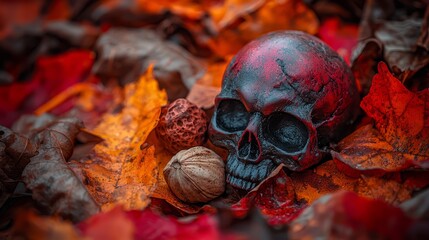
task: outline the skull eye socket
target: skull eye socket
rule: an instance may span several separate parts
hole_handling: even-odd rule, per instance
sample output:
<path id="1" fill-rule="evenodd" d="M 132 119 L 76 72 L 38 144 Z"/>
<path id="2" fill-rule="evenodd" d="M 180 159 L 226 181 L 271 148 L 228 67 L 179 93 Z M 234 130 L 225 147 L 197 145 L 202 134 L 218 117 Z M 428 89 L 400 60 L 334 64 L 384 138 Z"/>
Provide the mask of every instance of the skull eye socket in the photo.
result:
<path id="1" fill-rule="evenodd" d="M 249 113 L 241 102 L 237 100 L 223 100 L 219 105 L 217 110 L 216 119 L 217 125 L 223 130 L 229 132 L 233 132 L 243 130 L 247 127 L 249 121 L 250 115 Z"/>
<path id="2" fill-rule="evenodd" d="M 264 134 L 267 140 L 279 148 L 289 153 L 301 151 L 306 145 L 308 141 L 309 137 L 308 129 L 300 120 L 290 114 L 278 112 L 270 115 L 265 122 L 264 127 Z"/>

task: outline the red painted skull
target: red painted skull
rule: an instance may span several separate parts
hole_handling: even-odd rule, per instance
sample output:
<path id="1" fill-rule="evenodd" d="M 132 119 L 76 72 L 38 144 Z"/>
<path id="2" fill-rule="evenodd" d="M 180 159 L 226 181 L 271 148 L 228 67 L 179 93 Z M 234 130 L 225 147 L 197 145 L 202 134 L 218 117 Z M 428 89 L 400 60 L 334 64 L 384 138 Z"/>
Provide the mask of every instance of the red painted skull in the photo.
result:
<path id="1" fill-rule="evenodd" d="M 210 124 L 209 135 L 214 144 L 227 149 L 229 153 L 227 161 L 227 182 L 236 187 L 247 190 L 252 189 L 272 172 L 277 165 L 284 163 L 290 170 L 300 171 L 316 163 L 324 156 L 326 147 L 330 142 L 339 140 L 354 119 L 358 110 L 359 99 L 357 89 L 350 69 L 339 55 L 318 39 L 305 33 L 294 31 L 283 31 L 269 34 L 251 42 L 241 49 L 232 60 L 224 74 L 221 93 L 216 98 L 215 112 Z"/>

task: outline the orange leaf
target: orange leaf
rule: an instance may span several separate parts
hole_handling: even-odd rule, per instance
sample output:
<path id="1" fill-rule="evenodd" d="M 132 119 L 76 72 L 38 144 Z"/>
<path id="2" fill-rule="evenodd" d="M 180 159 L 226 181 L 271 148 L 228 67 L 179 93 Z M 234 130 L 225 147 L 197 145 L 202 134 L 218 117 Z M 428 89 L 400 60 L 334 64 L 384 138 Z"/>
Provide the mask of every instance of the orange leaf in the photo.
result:
<path id="1" fill-rule="evenodd" d="M 340 142 L 338 146 L 339 152 L 333 152 L 333 157 L 358 170 L 379 170 L 387 172 L 393 172 L 416 167 L 429 168 L 429 90 L 425 90 L 417 93 L 409 92 L 389 71 L 385 63 L 378 64 L 378 73 L 374 76 L 371 88 L 369 93 L 362 101 L 361 106 L 369 116 L 375 120 L 375 129 L 371 125 L 362 127 Z"/>
<path id="2" fill-rule="evenodd" d="M 116 111 L 122 107 L 119 113 L 112 112 L 104 115 L 101 121 L 92 132 L 105 140 L 96 145 L 88 159 L 82 159 L 74 164 L 74 169 L 81 177 L 91 194 L 102 207 L 102 210 L 107 210 L 118 204 L 124 205 L 125 209 L 141 209 L 147 206 L 150 201 L 149 197 L 157 184 L 158 164 L 154 155 L 154 147 L 145 148 L 143 144 L 146 140 L 149 134 L 157 124 L 160 113 L 161 106 L 167 103 L 167 97 L 164 91 L 160 91 L 151 71 L 142 76 L 138 82 L 129 84 L 123 90 L 124 99 L 121 106 L 117 106 Z"/>
<path id="3" fill-rule="evenodd" d="M 18 214 L 13 227 L 11 235 L 11 239 L 30 239 L 37 240 L 41 239 L 50 240 L 60 239 L 67 240 L 78 240 L 83 239 L 78 233 L 74 227 L 71 223 L 66 221 L 62 221 L 60 218 L 52 217 L 39 216 L 34 213 L 30 211 L 23 211 Z"/>
<path id="4" fill-rule="evenodd" d="M 235 53 L 248 42 L 264 34 L 272 31 L 289 29 L 292 30 L 299 30 L 307 32 L 314 35 L 317 31 L 319 23 L 314 12 L 299 0 L 282 1 L 272 0 L 255 0 L 251 1 L 233 0 L 227 0 L 222 6 L 215 8 L 211 8 L 210 13 L 214 20 L 219 32 L 218 36 L 209 43 L 209 46 L 213 51 L 222 56 Z"/>
<path id="5" fill-rule="evenodd" d="M 341 190 L 353 191 L 359 195 L 375 199 L 379 199 L 392 204 L 398 204 L 410 198 L 411 196 L 412 189 L 390 178 L 386 177 L 381 178 L 362 176 L 358 178 L 347 177 L 343 172 L 338 169 L 334 161 L 328 161 L 313 170 L 308 170 L 301 173 L 293 173 L 290 177 L 295 188 L 296 195 L 296 199 L 301 200 L 306 200 L 309 204 L 326 194 L 332 193 Z"/>

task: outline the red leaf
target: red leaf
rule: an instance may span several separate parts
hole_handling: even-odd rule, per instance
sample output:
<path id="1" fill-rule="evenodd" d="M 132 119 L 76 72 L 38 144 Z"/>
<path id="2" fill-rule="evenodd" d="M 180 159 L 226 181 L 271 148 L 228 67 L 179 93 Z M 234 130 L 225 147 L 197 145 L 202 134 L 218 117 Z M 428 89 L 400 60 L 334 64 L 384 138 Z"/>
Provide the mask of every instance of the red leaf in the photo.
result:
<path id="1" fill-rule="evenodd" d="M 363 171 L 368 170 L 381 170 L 385 172 L 393 172 L 418 167 L 429 168 L 429 90 L 414 93 L 407 90 L 389 71 L 386 65 L 381 62 L 378 66 L 378 73 L 374 76 L 372 85 L 369 94 L 361 101 L 361 106 L 368 115 L 375 120 L 375 128 L 370 125 L 362 127 L 344 139 L 338 144 L 339 152 L 333 152 L 333 157 L 341 161 L 355 169 Z"/>
<path id="2" fill-rule="evenodd" d="M 36 64 L 36 69 L 32 78 L 24 83 L 16 82 L 7 86 L 0 86 L 0 114 L 3 118 L 0 118 L 0 125 L 10 126 L 22 113 L 30 113 L 42 104 L 77 82 L 82 81 L 89 72 L 92 66 L 94 57 L 93 53 L 88 51 L 80 50 L 78 51 L 72 51 L 56 56 L 49 56 L 39 58 Z"/>
<path id="3" fill-rule="evenodd" d="M 143 211 L 124 211 L 118 207 L 108 212 L 99 214 L 83 222 L 78 225 L 84 236 L 94 240 L 119 239 L 142 239 L 149 240 L 154 239 L 158 240 L 167 239 L 220 239 L 220 234 L 217 228 L 217 223 L 214 218 L 208 215 L 199 215 L 192 219 L 177 219 L 170 217 L 163 217 L 147 209 Z"/>
<path id="4" fill-rule="evenodd" d="M 408 230 L 414 221 L 408 217 L 398 208 L 379 200 L 373 200 L 361 197 L 351 192 L 339 192 L 334 194 L 325 196 L 316 201 L 309 207 L 296 219 L 291 223 L 289 235 L 290 239 L 387 239 L 405 239 Z"/>
<path id="5" fill-rule="evenodd" d="M 295 191 L 291 180 L 283 170 L 283 166 L 281 164 L 277 169 L 272 172 L 268 178 L 261 183 L 238 202 L 230 207 L 237 217 L 242 217 L 247 214 L 250 208 L 254 205 L 259 209 L 270 225 L 277 225 L 286 224 L 295 218 L 306 205 L 305 203 L 297 201 L 295 197 Z"/>
<path id="6" fill-rule="evenodd" d="M 335 50 L 349 65 L 352 52 L 358 41 L 358 25 L 352 24 L 345 24 L 338 18 L 330 18 L 323 21 L 320 27 L 318 34 L 322 40 Z"/>

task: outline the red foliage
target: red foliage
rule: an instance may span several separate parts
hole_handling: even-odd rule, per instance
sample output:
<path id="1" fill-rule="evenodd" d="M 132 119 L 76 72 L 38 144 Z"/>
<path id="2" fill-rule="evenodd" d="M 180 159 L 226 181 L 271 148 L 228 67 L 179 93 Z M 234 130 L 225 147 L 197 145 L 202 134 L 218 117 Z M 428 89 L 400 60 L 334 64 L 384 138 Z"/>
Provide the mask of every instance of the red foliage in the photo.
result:
<path id="1" fill-rule="evenodd" d="M 381 62 L 378 66 L 378 73 L 374 76 L 371 88 L 369 94 L 362 100 L 361 105 L 362 109 L 375 121 L 375 126 L 367 125 L 359 129 L 341 141 L 338 145 L 339 153 L 333 151 L 333 157 L 355 169 L 368 172 L 394 172 L 407 169 L 422 168 L 428 168 L 429 164 L 429 115 L 426 110 L 429 109 L 429 90 L 425 90 L 417 93 L 411 92 L 397 79 L 390 73 L 385 63 Z"/>
<path id="2" fill-rule="evenodd" d="M 267 220 L 270 225 L 280 225 L 288 223 L 298 216 L 301 211 L 307 205 L 303 202 L 300 202 L 296 200 L 294 187 L 290 179 L 283 170 L 283 166 L 280 166 L 266 179 L 259 185 L 238 202 L 234 204 L 231 208 L 236 217 L 244 217 L 249 211 L 252 206 L 256 206 Z"/>
<path id="3" fill-rule="evenodd" d="M 390 205 L 382 201 L 360 197 L 352 192 L 339 192 L 332 195 L 328 195 L 321 198 L 305 210 L 297 219 L 292 222 L 290 229 L 290 239 L 314 239 L 318 238 L 335 239 L 405 239 L 411 226 L 415 222 L 403 213 L 401 209 Z"/>
<path id="4" fill-rule="evenodd" d="M 329 18 L 322 22 L 318 33 L 319 37 L 331 47 L 349 64 L 350 64 L 350 59 L 354 48 L 358 42 L 358 33 L 359 29 L 357 24 L 345 24 L 338 18 Z"/>
<path id="5" fill-rule="evenodd" d="M 165 217 L 157 214 L 148 209 L 141 211 L 124 211 L 118 207 L 108 212 L 99 214 L 79 224 L 78 227 L 81 231 L 83 236 L 88 237 L 94 240 L 119 239 L 142 239 L 146 240 L 181 239 L 220 239 L 220 234 L 217 228 L 217 223 L 215 219 L 208 215 L 201 215 L 188 219 L 176 219 L 172 217 Z"/>
<path id="6" fill-rule="evenodd" d="M 0 120 L 0 125 L 10 126 L 18 117 L 24 113 L 29 113 L 61 92 L 74 84 L 83 80 L 89 72 L 93 64 L 94 56 L 92 52 L 84 50 L 77 50 L 64 53 L 63 55 L 40 57 L 36 63 L 36 69 L 31 79 L 25 82 L 15 82 L 10 85 L 4 86 L 0 86 L 0 114 L 2 117 Z"/>

